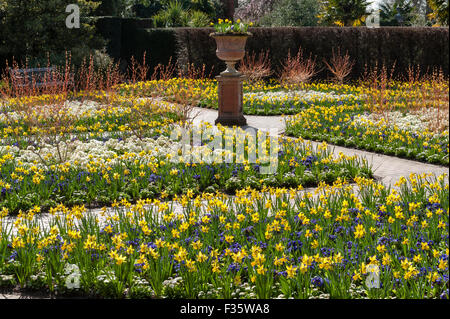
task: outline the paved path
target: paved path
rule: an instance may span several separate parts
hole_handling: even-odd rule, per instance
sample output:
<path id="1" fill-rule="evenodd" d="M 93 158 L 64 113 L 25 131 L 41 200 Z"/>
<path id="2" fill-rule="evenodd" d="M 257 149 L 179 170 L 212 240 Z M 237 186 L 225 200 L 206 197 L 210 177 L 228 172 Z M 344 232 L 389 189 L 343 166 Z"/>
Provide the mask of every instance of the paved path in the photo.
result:
<path id="1" fill-rule="evenodd" d="M 375 177 L 383 182 L 392 186 L 398 181 L 401 176 L 407 177 L 412 173 L 420 174 L 425 173 L 433 173 L 437 175 L 450 172 L 448 167 L 429 164 L 375 153 L 338 146 L 330 145 L 336 154 L 342 153 L 349 156 L 356 155 L 360 157 L 365 158 L 372 167 Z M 285 132 L 285 118 L 281 116 L 254 116 L 246 115 L 248 126 L 261 129 L 277 128 L 280 134 Z M 217 110 L 206 109 L 202 108 L 195 108 L 194 113 L 196 116 L 193 123 L 197 125 L 203 122 L 215 123 L 214 122 L 218 115 Z M 310 141 L 312 145 L 316 145 L 321 144 L 318 142 Z"/>
<path id="2" fill-rule="evenodd" d="M 285 129 L 285 119 L 281 116 L 264 116 L 246 115 L 245 117 L 247 120 L 247 126 L 243 127 L 244 129 L 250 127 L 262 129 L 269 128 L 276 128 L 279 130 L 279 134 L 284 133 Z M 193 112 L 196 116 L 194 120 L 194 124 L 198 125 L 202 122 L 214 123 L 218 115 L 218 111 L 216 110 L 196 107 Z"/>
<path id="3" fill-rule="evenodd" d="M 29 292 L 8 292 L 6 293 L 0 293 L 0 299 L 15 299 L 13 300 L 20 299 L 49 299 L 53 298 L 48 294 L 44 293 L 37 293 L 33 294 Z"/>

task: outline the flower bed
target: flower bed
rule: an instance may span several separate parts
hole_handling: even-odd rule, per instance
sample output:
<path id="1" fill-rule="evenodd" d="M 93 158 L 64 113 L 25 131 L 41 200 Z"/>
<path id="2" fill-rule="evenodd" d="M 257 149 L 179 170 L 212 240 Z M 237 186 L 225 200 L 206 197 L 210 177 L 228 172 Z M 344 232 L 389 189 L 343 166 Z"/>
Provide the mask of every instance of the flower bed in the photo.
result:
<path id="1" fill-rule="evenodd" d="M 245 85 L 247 112 L 258 114 L 297 114 L 288 119 L 287 132 L 299 138 L 271 137 L 261 132 L 252 137 L 249 132 L 218 126 L 213 132 L 208 124 L 182 131 L 178 106 L 163 101 L 189 102 L 197 100 L 213 104 L 217 83 L 207 80 L 174 79 L 118 86 L 119 95 L 100 92 L 68 96 L 44 96 L 13 99 L 3 102 L 0 111 L 0 288 L 46 291 L 69 296 L 75 294 L 94 297 L 248 298 L 448 298 L 448 239 L 449 195 L 448 176 L 412 176 L 403 178 L 391 189 L 373 180 L 372 171 L 365 160 L 331 153 L 326 143 L 313 147 L 303 137 L 439 163 L 448 163 L 448 121 L 440 121 L 440 103 L 411 110 L 409 102 L 423 93 L 401 84 L 382 94 L 378 111 L 366 94 L 377 95 L 363 87 L 325 84 L 309 84 L 299 88 L 281 86 L 277 83 Z M 273 159 L 276 170 L 268 174 L 263 171 Z M 112 206 L 94 214 L 86 208 Z M 313 193 L 303 191 L 308 185 L 318 187 Z M 426 129 L 437 126 L 437 133 Z"/>
<path id="2" fill-rule="evenodd" d="M 126 199 L 132 201 L 164 195 L 172 196 L 190 191 L 195 193 L 223 191 L 231 193 L 246 187 L 260 188 L 264 185 L 279 186 L 314 186 L 322 181 L 331 183 L 338 178 L 353 178 L 357 176 L 372 177 L 372 172 L 366 161 L 342 155 L 336 158 L 327 148 L 326 143 L 315 148 L 299 139 L 286 141 L 281 138 L 276 150 L 270 149 L 276 160 L 276 171 L 268 175 L 260 174 L 261 167 L 269 164 L 258 154 L 258 162 L 250 162 L 248 153 L 253 151 L 257 154 L 256 146 L 244 141 L 245 132 L 241 130 L 233 142 L 234 147 L 240 143 L 247 148 L 243 158 L 236 158 L 236 150 L 231 151 L 232 161 L 228 163 L 224 162 L 225 149 L 215 149 L 205 144 L 201 146 L 191 147 L 162 135 L 156 139 L 131 137 L 125 138 L 91 139 L 87 141 L 73 140 L 55 145 L 41 145 L 39 149 L 32 146 L 25 148 L 6 146 L 0 147 L 0 206 L 8 208 L 12 211 L 25 210 L 36 205 L 48 209 L 62 203 L 69 205 L 85 204 L 93 207 L 110 204 L 116 200 Z M 58 161 L 58 152 L 68 155 L 62 161 Z M 219 158 L 208 161 L 214 149 L 214 154 L 219 154 Z M 178 157 L 183 146 L 185 151 L 181 159 L 173 161 Z"/>
<path id="3" fill-rule="evenodd" d="M 304 138 L 328 142 L 334 144 L 363 149 L 371 151 L 434 163 L 448 165 L 449 161 L 449 140 L 448 129 L 439 133 L 432 132 L 427 129 L 422 130 L 424 124 L 415 130 L 411 122 L 396 125 L 395 121 L 389 125 L 384 119 L 373 121 L 367 116 L 363 116 L 365 108 L 362 104 L 345 104 L 330 107 L 314 106 L 291 117 L 287 121 L 286 135 L 299 136 Z"/>
<path id="4" fill-rule="evenodd" d="M 239 191 L 236 198 L 210 194 L 195 198 L 191 192 L 182 196 L 178 202 L 184 207 L 182 213 L 176 214 L 171 204 L 157 201 L 140 201 L 134 206 L 124 200 L 103 217 L 88 214 L 83 207 L 66 208 L 61 205 L 51 213 L 62 212 L 44 228 L 33 215 L 40 210 L 36 208 L 20 215 L 14 223 L 8 223 L 5 209 L 1 212 L 0 255 L 0 286 L 32 289 L 70 295 L 76 294 L 105 297 L 240 298 L 448 298 L 448 245 L 449 189 L 447 176 L 431 177 L 411 175 L 409 179 L 402 178 L 397 185 L 399 190 L 390 189 L 381 184 L 365 178 L 356 178 L 356 189 L 339 180 L 332 186 L 323 185 L 314 193 L 298 194 L 295 189 L 265 187 L 261 192 L 250 189 Z M 368 277 L 379 276 L 378 287 L 369 286 Z"/>
<path id="5" fill-rule="evenodd" d="M 2 145 L 16 145 L 25 149 L 28 145 L 40 144 L 44 141 L 52 140 L 54 142 L 61 140 L 99 138 L 110 137 L 121 138 L 133 135 L 143 137 L 169 135 L 168 125 L 176 122 L 179 118 L 172 105 L 166 102 L 116 96 L 110 100 L 108 104 L 87 100 L 80 102 L 76 100 L 66 101 L 54 96 L 37 96 L 28 98 L 12 99 L 5 102 L 0 115 L 0 130 Z"/>
<path id="6" fill-rule="evenodd" d="M 317 83 L 303 85 L 302 90 L 298 87 L 281 85 L 275 82 L 244 85 L 243 105 L 245 114 L 273 115 L 292 114 L 287 120 L 286 133 L 291 136 L 300 137 L 346 146 L 438 164 L 449 165 L 448 106 L 445 101 L 448 96 L 448 84 L 428 82 L 406 83 L 393 81 L 383 90 L 365 85 L 358 86 Z M 165 87 L 165 98 L 170 101 L 175 94 L 184 90 L 192 90 L 199 101 L 199 106 L 217 108 L 217 85 L 215 81 L 203 80 L 172 79 L 167 81 L 154 81 L 121 87 L 122 93 L 142 95 L 154 94 L 156 87 Z"/>
<path id="7" fill-rule="evenodd" d="M 350 101 L 354 102 L 360 100 L 359 88 L 353 86 L 328 84 L 304 84 L 301 89 L 297 86 L 288 85 L 282 85 L 273 81 L 269 83 L 258 83 L 256 84 L 244 83 L 243 110 L 244 114 L 253 115 L 269 115 L 296 114 L 301 110 L 313 104 L 318 105 L 331 105 L 339 101 Z M 173 100 L 173 96 L 185 90 L 190 90 L 193 95 L 197 96 L 198 102 L 198 106 L 208 108 L 217 109 L 218 105 L 217 86 L 217 81 L 207 80 L 193 80 L 187 79 L 176 78 L 166 81 L 150 81 L 133 85 L 123 85 L 119 88 L 122 94 L 137 95 L 148 95 L 155 94 L 158 87 L 162 95 L 169 101 Z"/>
<path id="8" fill-rule="evenodd" d="M 276 161 L 277 169 L 269 174 L 261 173 L 261 168 L 267 165 L 258 147 L 266 137 L 259 133 L 253 144 L 249 142 L 249 134 L 240 129 L 236 131 L 222 127 L 217 132 L 222 139 L 219 145 L 211 145 L 210 135 L 206 136 L 208 124 L 184 133 L 189 136 L 196 135 L 202 136 L 199 141 L 178 141 L 176 136 L 170 135 L 178 129 L 178 113 L 175 105 L 152 98 L 143 98 L 146 87 L 142 86 L 139 96 L 124 96 L 92 91 L 88 96 L 91 100 L 80 100 L 79 96 L 86 98 L 86 94 L 76 94 L 67 102 L 64 96 L 41 96 L 25 97 L 7 100 L 3 105 L 0 120 L 2 143 L 0 147 L 0 206 L 16 212 L 38 206 L 45 211 L 61 203 L 70 206 L 82 204 L 92 207 L 108 205 L 117 200 L 126 199 L 133 202 L 140 199 L 172 196 L 190 191 L 194 193 L 221 191 L 231 193 L 246 187 L 260 188 L 264 186 L 314 186 L 323 181 L 331 183 L 338 178 L 372 177 L 372 172 L 366 162 L 353 157 L 340 156 L 336 158 L 322 145 L 315 148 L 298 139 L 288 141 L 276 139 L 277 145 L 266 148 Z M 224 161 L 227 141 L 231 136 L 233 149 L 228 149 L 232 157 L 232 161 Z M 237 154 L 238 145 L 245 147 L 245 151 Z M 219 158 L 211 161 L 210 156 L 220 154 Z M 170 96 L 170 86 L 165 92 Z M 180 159 L 180 152 L 184 152 Z"/>

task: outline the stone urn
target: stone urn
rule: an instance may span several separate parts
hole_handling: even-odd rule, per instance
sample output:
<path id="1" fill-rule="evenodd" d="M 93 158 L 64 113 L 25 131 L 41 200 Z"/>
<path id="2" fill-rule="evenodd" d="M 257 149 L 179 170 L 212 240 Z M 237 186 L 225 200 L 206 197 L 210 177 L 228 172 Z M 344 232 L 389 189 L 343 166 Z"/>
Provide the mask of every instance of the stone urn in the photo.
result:
<path id="1" fill-rule="evenodd" d="M 245 46 L 247 39 L 251 35 L 250 33 L 230 34 L 212 33 L 211 35 L 216 41 L 217 47 L 216 54 L 219 59 L 225 62 L 227 66 L 226 70 L 222 72 L 216 77 L 218 82 L 218 117 L 214 123 L 229 126 L 244 126 L 248 124 L 243 114 L 243 81 L 245 77 L 235 69 L 235 64 L 243 58 L 245 54 Z"/>
<path id="2" fill-rule="evenodd" d="M 212 33 L 210 36 L 214 38 L 216 42 L 217 46 L 216 54 L 218 58 L 226 63 L 227 67 L 225 71 L 221 72 L 221 75 L 226 76 L 235 76 L 240 73 L 234 68 L 235 64 L 243 58 L 245 54 L 245 47 L 247 39 L 252 34 L 248 33 L 234 34 L 230 34 Z"/>

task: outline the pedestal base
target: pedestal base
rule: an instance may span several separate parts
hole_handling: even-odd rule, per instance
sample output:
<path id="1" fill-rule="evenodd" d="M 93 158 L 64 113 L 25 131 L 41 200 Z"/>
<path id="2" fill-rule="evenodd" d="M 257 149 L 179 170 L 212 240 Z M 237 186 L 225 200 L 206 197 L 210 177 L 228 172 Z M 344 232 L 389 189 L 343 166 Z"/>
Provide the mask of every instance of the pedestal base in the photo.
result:
<path id="1" fill-rule="evenodd" d="M 220 124 L 223 126 L 245 126 L 247 125 L 247 121 L 245 117 L 244 116 L 238 117 L 228 118 L 219 116 L 215 121 L 215 125 Z"/>
<path id="2" fill-rule="evenodd" d="M 242 108 L 243 100 L 243 80 L 246 77 L 239 73 L 235 75 L 227 75 L 217 76 L 218 84 L 218 98 L 219 106 L 218 117 L 215 122 L 215 124 L 219 124 L 226 126 L 244 126 L 248 124 L 243 114 L 243 106 Z"/>

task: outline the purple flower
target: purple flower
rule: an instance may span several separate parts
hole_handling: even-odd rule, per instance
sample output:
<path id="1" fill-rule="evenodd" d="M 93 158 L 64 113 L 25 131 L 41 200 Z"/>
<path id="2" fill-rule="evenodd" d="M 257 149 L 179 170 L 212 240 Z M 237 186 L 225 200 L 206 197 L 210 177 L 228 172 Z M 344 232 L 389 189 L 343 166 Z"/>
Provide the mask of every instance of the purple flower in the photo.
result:
<path id="1" fill-rule="evenodd" d="M 323 278 L 322 278 L 318 276 L 317 276 L 313 278 L 312 277 L 311 282 L 314 286 L 319 287 L 323 286 L 324 282 Z"/>

